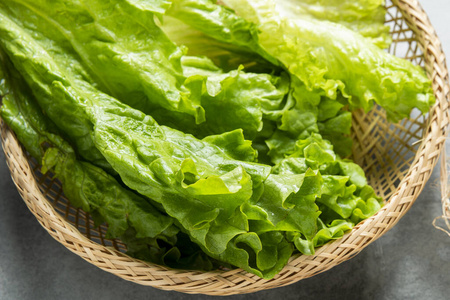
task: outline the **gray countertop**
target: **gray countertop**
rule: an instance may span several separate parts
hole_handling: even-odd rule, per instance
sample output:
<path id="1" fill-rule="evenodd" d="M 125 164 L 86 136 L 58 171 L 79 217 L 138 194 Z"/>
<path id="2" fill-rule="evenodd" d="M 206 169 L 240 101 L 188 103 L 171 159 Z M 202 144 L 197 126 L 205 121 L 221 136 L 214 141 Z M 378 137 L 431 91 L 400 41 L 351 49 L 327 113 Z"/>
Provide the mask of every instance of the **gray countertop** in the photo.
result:
<path id="1" fill-rule="evenodd" d="M 234 299 L 390 299 L 450 299 L 450 237 L 432 227 L 432 220 L 442 213 L 440 203 L 440 193 L 436 184 L 439 179 L 439 172 L 436 168 L 426 187 L 405 217 L 390 231 L 369 246 L 354 258 L 326 272 L 286 287 L 246 295 L 230 296 Z M 0 155 L 0 238 L 0 299 L 144 299 L 148 298 L 161 299 L 208 299 L 213 297 L 162 291 L 128 282 L 101 270 L 72 253 L 48 235 L 29 211 L 17 192 L 6 166 L 3 151 Z M 422 5 L 427 12 L 441 39 L 445 52 L 450 56 L 450 34 L 448 23 L 450 15 L 450 0 L 422 0 Z"/>

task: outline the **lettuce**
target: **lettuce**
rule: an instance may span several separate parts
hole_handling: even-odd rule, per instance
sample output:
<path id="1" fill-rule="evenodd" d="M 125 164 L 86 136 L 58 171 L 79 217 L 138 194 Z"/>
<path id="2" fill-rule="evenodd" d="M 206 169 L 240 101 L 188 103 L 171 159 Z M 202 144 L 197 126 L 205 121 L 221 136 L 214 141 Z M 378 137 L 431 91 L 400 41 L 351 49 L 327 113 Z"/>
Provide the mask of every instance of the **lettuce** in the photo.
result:
<path id="1" fill-rule="evenodd" d="M 283 0 L 277 2 L 283 14 L 289 18 L 308 17 L 340 24 L 372 40 L 372 42 L 381 48 L 387 48 L 391 42 L 391 38 L 389 34 L 389 26 L 384 24 L 386 11 L 383 0 L 356 1 L 352 0 L 326 0 L 322 1 L 308 0 Z"/>
<path id="2" fill-rule="evenodd" d="M 393 120 L 406 116 L 414 106 L 426 111 L 433 100 L 429 81 L 420 69 L 381 50 L 388 42 L 381 17 L 383 12 L 380 1 L 322 1 L 320 5 L 309 1 L 243 1 L 175 0 L 171 1 L 103 0 L 83 1 L 11 0 L 0 5 L 0 48 L 5 54 L 0 90 L 3 96 L 2 115 L 28 151 L 42 163 L 43 171 L 51 170 L 62 183 L 64 192 L 73 204 L 92 214 L 98 222 L 108 222 L 108 237 L 119 238 L 127 245 L 129 255 L 173 267 L 207 270 L 238 267 L 266 279 L 272 278 L 283 268 L 294 251 L 309 255 L 326 242 L 339 238 L 356 224 L 377 212 L 383 203 L 368 184 L 362 169 L 351 161 L 341 158 L 350 154 L 351 109 L 360 108 L 369 109 L 374 102 L 382 105 Z M 340 14 L 324 14 L 331 7 Z"/>
<path id="3" fill-rule="evenodd" d="M 376 102 L 386 110 L 389 119 L 396 121 L 409 116 L 411 109 L 415 107 L 424 112 L 428 111 L 430 105 L 434 103 L 434 98 L 430 82 L 422 69 L 405 60 L 391 55 L 369 42 L 361 35 L 340 24 L 321 20 L 314 18 L 292 18 L 283 14 L 281 5 L 271 0 L 242 1 L 229 0 L 224 1 L 241 16 L 248 20 L 259 24 L 259 41 L 267 52 L 278 59 L 285 67 L 305 85 L 308 90 L 313 91 L 332 99 L 337 99 L 339 92 L 346 98 L 351 108 L 364 108 L 367 112 Z"/>
<path id="4" fill-rule="evenodd" d="M 194 64 L 195 58 L 184 58 L 184 48 L 176 46 L 153 21 L 153 11 L 122 1 L 117 1 L 116 5 L 107 5 L 101 1 L 90 1 L 89 3 L 65 1 L 12 1 L 18 3 L 7 8 L 20 20 L 27 19 L 28 24 L 23 27 L 41 28 L 40 32 L 45 32 L 44 39 L 65 41 L 52 46 L 57 51 L 75 53 L 83 63 L 85 71 L 101 90 L 129 105 L 146 113 L 154 115 L 158 122 L 182 129 L 201 137 L 242 128 L 248 138 L 253 137 L 263 126 L 262 118 L 264 106 L 268 102 L 280 103 L 284 97 L 288 83 L 285 76 L 280 77 L 267 74 L 246 73 L 240 69 L 228 72 L 204 73 L 203 68 L 211 69 L 211 63 L 207 63 L 204 59 L 194 68 L 187 66 Z M 58 7 L 70 5 L 71 9 L 60 13 Z M 23 10 L 30 12 L 28 18 L 20 15 Z M 102 12 L 108 15 L 101 18 L 94 17 Z M 37 13 L 38 19 L 30 16 Z"/>
<path id="5" fill-rule="evenodd" d="M 275 76 L 268 74 L 245 73 L 241 68 L 225 73 L 219 73 L 211 74 L 211 64 L 204 66 L 197 65 L 193 67 L 193 58 L 189 65 L 184 61 L 185 74 L 192 74 L 186 81 L 186 85 L 199 92 L 201 105 L 205 112 L 206 119 L 205 123 L 197 124 L 180 114 L 161 109 L 154 109 L 152 114 L 159 123 L 190 133 L 199 138 L 214 134 L 218 134 L 238 129 L 243 129 L 246 138 L 252 139 L 263 130 L 265 117 L 276 113 L 282 108 L 284 99 L 288 91 L 289 81 L 288 76 L 284 73 L 280 76 Z"/>
<path id="6" fill-rule="evenodd" d="M 182 112 L 194 117 L 197 122 L 204 122 L 204 112 L 198 103 L 199 99 L 190 96 L 190 90 L 182 86 L 184 81 L 180 60 L 184 50 L 170 41 L 155 23 L 153 16 L 153 11 L 148 9 L 148 3 L 141 11 L 142 6 L 135 6 L 135 1 L 116 1 L 115 5 L 109 4 L 102 1 L 88 1 L 90 2 L 60 0 L 56 1 L 40 0 L 38 1 L 10 1 L 21 4 L 13 6 L 17 16 L 28 9 L 30 13 L 39 16 L 41 20 L 32 22 L 37 26 L 42 28 L 49 38 L 63 34 L 73 50 L 83 61 L 89 72 L 99 85 L 102 90 L 123 100 L 132 106 L 144 111 L 151 111 L 155 106 Z"/>
<path id="7" fill-rule="evenodd" d="M 74 147 L 81 156 L 88 161 L 107 170 L 110 173 L 114 173 L 112 169 L 98 150 L 94 145 L 90 133 L 91 124 L 86 113 L 76 107 L 73 97 L 62 97 L 62 95 L 52 92 L 52 86 L 42 86 L 38 84 L 42 76 L 52 77 L 56 82 L 64 79 L 58 69 L 50 69 L 45 65 L 37 65 L 34 73 L 26 74 L 24 78 L 33 90 L 37 100 L 47 116 L 54 123 L 70 142 L 74 144 Z M 67 48 L 58 45 L 55 41 L 65 41 L 64 36 L 47 27 L 43 23 L 40 31 L 33 31 L 36 38 L 40 40 L 44 48 L 57 57 L 64 59 Z M 4 25 L 9 29 L 6 31 L 2 30 L 2 35 L 6 38 L 14 38 L 14 36 L 21 35 L 23 31 L 30 27 L 34 28 L 36 24 L 17 21 L 23 28 L 18 28 L 16 24 L 10 19 L 16 14 L 20 17 L 21 7 L 16 7 L 13 3 L 9 3 L 8 7 L 1 3 L 2 13 L 10 18 L 4 20 Z M 45 57 L 49 55 L 47 52 L 33 52 L 35 49 L 23 49 L 20 44 L 4 46 L 10 51 L 15 51 L 15 48 L 20 49 L 25 56 Z M 87 73 L 80 69 L 79 75 L 92 82 Z M 54 36 L 54 40 L 48 39 L 42 32 L 50 32 Z M 77 118 L 72 118 L 72 112 L 77 110 Z M 53 105 L 58 98 L 58 106 Z M 23 15 L 33 16 L 31 13 Z"/>
<path id="8" fill-rule="evenodd" d="M 293 251 L 279 232 L 276 240 L 280 247 L 273 248 L 274 241 L 270 240 L 266 241 L 269 249 L 265 248 L 258 235 L 248 232 L 247 218 L 239 207 L 250 199 L 254 190 L 258 190 L 270 172 L 270 167 L 256 164 L 237 161 L 226 155 L 224 150 L 211 143 L 206 142 L 172 129 L 158 125 L 151 117 L 128 107 L 107 95 L 100 92 L 83 80 L 74 76 L 77 69 L 74 59 L 58 67 L 52 57 L 33 39 L 5 16 L 1 16 L 0 34 L 4 37 L 1 42 L 14 64 L 28 81 L 37 83 L 36 93 L 44 86 L 52 93 L 70 98 L 77 107 L 73 112 L 72 118 L 76 118 L 78 110 L 89 115 L 93 126 L 90 134 L 100 151 L 129 187 L 150 198 L 161 205 L 168 214 L 177 220 L 177 224 L 209 255 L 263 276 L 272 276 L 284 266 Z M 256 270 L 249 265 L 250 256 L 249 251 L 275 254 L 276 263 L 269 270 Z M 24 56 L 24 50 L 42 54 L 39 56 Z M 57 82 L 54 76 L 49 76 L 51 70 L 63 77 Z M 55 100 L 53 106 L 65 105 L 63 101 Z M 40 72 L 39 65 L 48 68 L 47 72 Z M 242 251 L 241 244 L 247 245 L 251 248 Z"/>
<path id="9" fill-rule="evenodd" d="M 160 247 L 156 241 L 161 240 L 172 247 L 176 242 L 176 236 L 179 230 L 173 225 L 173 220 L 153 207 L 147 200 L 125 188 L 111 176 L 101 169 L 89 163 L 77 159 L 76 154 L 71 146 L 58 133 L 51 121 L 46 118 L 34 100 L 30 90 L 21 77 L 11 66 L 7 60 L 3 57 L 1 70 L 2 100 L 1 115 L 3 119 L 14 131 L 18 133 L 17 137 L 34 158 L 42 164 L 42 172 L 46 174 L 50 169 L 61 182 L 65 195 L 75 207 L 79 207 L 93 216 L 97 223 L 108 222 L 107 238 L 121 238 L 128 231 L 134 231 L 134 239 L 145 239 L 152 242 L 145 243 L 147 249 L 151 248 L 153 252 L 157 251 L 158 255 L 154 255 L 151 260 L 162 263 L 161 257 L 167 249 Z"/>
<path id="10" fill-rule="evenodd" d="M 260 44 L 258 40 L 258 30 L 256 24 L 249 22 L 233 13 L 232 11 L 220 5 L 215 4 L 215 1 L 209 0 L 174 0 L 171 7 L 166 14 L 180 20 L 207 35 L 233 48 L 235 52 L 243 51 L 257 54 L 269 62 L 275 65 L 279 64 L 277 60 L 265 51 Z"/>

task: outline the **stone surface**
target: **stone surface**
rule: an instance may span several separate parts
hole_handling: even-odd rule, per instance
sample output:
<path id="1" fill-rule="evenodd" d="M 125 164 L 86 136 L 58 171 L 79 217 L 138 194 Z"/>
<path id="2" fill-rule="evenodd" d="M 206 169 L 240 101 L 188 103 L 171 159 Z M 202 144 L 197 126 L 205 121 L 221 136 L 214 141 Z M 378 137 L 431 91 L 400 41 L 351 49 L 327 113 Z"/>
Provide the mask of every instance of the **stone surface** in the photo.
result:
<path id="1" fill-rule="evenodd" d="M 440 175 L 436 169 L 418 200 L 404 218 L 389 232 L 368 247 L 354 258 L 326 272 L 286 287 L 246 295 L 230 296 L 231 299 L 402 299 L 449 299 L 450 291 L 450 238 L 442 232 L 435 229 L 431 224 L 434 218 L 441 214 L 440 194 L 436 184 Z M 11 179 L 5 163 L 3 151 L 0 156 L 0 299 L 141 299 L 145 298 L 162 299 L 208 299 L 212 297 L 162 291 L 128 282 L 94 267 L 69 251 L 50 237 L 28 210 L 18 193 Z M 422 3 L 439 35 L 446 53 L 450 53 L 450 33 L 447 29 L 450 9 L 450 2 L 446 0 L 423 0 Z"/>

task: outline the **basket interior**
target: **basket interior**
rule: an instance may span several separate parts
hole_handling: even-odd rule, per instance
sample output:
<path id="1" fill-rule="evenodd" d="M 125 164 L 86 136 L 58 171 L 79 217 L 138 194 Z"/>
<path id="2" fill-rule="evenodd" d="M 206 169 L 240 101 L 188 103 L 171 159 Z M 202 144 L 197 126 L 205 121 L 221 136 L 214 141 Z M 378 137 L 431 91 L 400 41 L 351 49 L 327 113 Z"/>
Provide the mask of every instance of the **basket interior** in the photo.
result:
<path id="1" fill-rule="evenodd" d="M 354 141 L 353 149 L 353 160 L 365 170 L 369 182 L 374 188 L 377 194 L 388 201 L 407 172 L 413 162 L 415 154 L 419 147 L 423 132 L 427 124 L 427 115 L 423 116 L 417 111 L 413 112 L 411 119 L 406 119 L 396 124 L 389 123 L 383 110 L 379 107 L 375 107 L 371 112 L 367 113 L 358 110 L 353 113 L 353 120 L 352 137 Z M 94 223 L 89 214 L 72 206 L 64 196 L 60 182 L 52 178 L 51 172 L 44 175 L 40 172 L 40 167 L 33 158 L 28 158 L 41 191 L 58 212 L 70 223 L 78 229 L 84 236 L 101 245 L 112 247 L 122 252 L 126 251 L 126 246 L 117 240 L 106 239 L 105 235 L 107 228 L 105 224 L 95 228 Z M 415 37 L 414 33 L 407 24 L 400 11 L 388 0 L 386 4 L 387 10 L 386 23 L 390 26 L 393 43 L 387 51 L 397 56 L 408 59 L 417 65 L 424 66 L 424 58 L 423 53 Z"/>

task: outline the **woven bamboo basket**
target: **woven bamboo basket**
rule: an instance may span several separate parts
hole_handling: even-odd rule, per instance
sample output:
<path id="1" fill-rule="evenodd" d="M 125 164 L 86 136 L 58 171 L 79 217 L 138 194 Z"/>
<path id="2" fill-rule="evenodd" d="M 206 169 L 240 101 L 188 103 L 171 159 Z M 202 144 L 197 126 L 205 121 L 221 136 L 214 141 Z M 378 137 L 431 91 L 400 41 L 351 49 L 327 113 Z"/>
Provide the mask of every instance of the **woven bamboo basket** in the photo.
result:
<path id="1" fill-rule="evenodd" d="M 166 290 L 214 295 L 224 295 L 248 293 L 287 285 L 325 271 L 351 258 L 394 226 L 409 209 L 427 182 L 443 148 L 449 119 L 448 108 L 449 94 L 448 75 L 445 58 L 438 37 L 417 0 L 392 0 L 387 3 L 388 12 L 386 22 L 391 28 L 393 43 L 389 50 L 392 54 L 405 58 L 425 68 L 431 80 L 437 101 L 428 115 L 413 114 L 412 118 L 396 124 L 389 124 L 382 109 L 376 108 L 367 114 L 357 111 L 353 115 L 354 160 L 366 170 L 369 182 L 378 194 L 386 199 L 386 205 L 375 215 L 359 224 L 342 238 L 319 248 L 314 256 L 294 255 L 284 269 L 273 280 L 264 280 L 240 269 L 209 272 L 177 270 L 141 261 L 125 255 L 126 248 L 120 241 L 105 239 L 106 226 L 96 227 L 88 214 L 71 206 L 63 194 L 60 183 L 48 175 L 41 175 L 39 167 L 23 150 L 12 131 L 2 121 L 1 134 L 3 147 L 12 178 L 28 207 L 45 229 L 58 241 L 70 250 L 95 266 L 129 281 Z"/>

